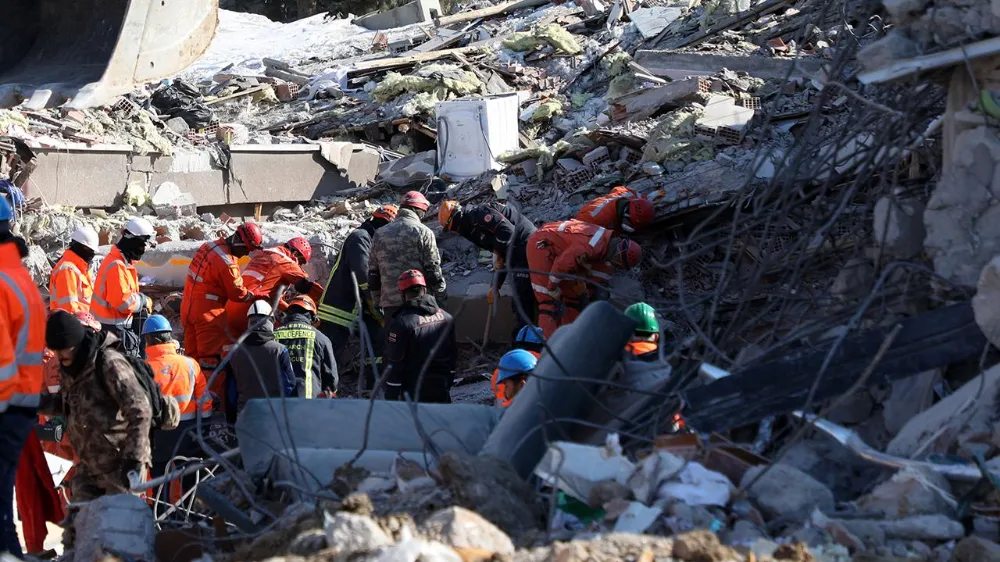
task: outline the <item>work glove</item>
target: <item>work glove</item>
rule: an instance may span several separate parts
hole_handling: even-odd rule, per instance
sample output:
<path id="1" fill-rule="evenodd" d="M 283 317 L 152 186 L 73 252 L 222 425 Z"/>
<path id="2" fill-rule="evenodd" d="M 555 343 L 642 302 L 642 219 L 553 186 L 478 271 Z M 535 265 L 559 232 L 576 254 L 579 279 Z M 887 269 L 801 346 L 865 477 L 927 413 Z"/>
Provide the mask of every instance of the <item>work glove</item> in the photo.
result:
<path id="1" fill-rule="evenodd" d="M 120 476 L 122 481 L 127 488 L 131 488 L 136 484 L 141 483 L 144 476 L 143 472 L 145 467 L 142 463 L 135 461 L 126 461 L 122 464 Z"/>
<path id="2" fill-rule="evenodd" d="M 143 306 L 146 310 L 147 314 L 148 315 L 152 314 L 153 308 L 153 303 L 152 299 L 145 295 L 141 293 L 143 300 Z"/>

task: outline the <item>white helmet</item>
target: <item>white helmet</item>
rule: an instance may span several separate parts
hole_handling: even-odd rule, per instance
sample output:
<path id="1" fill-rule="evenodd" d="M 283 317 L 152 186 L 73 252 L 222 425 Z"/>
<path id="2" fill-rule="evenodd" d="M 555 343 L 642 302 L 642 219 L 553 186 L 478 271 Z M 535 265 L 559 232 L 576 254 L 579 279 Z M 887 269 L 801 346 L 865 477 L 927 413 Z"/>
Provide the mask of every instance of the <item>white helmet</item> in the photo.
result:
<path id="1" fill-rule="evenodd" d="M 272 306 L 265 300 L 257 300 L 250 307 L 247 314 L 248 317 L 259 316 L 269 316 L 273 310 Z"/>
<path id="2" fill-rule="evenodd" d="M 155 230 L 149 221 L 141 217 L 133 217 L 125 224 L 125 231 L 126 231 L 134 236 L 146 236 L 151 237 L 155 236 Z"/>
<path id="3" fill-rule="evenodd" d="M 71 236 L 71 241 L 76 242 L 96 252 L 99 247 L 99 237 L 97 231 L 87 225 L 74 230 Z"/>

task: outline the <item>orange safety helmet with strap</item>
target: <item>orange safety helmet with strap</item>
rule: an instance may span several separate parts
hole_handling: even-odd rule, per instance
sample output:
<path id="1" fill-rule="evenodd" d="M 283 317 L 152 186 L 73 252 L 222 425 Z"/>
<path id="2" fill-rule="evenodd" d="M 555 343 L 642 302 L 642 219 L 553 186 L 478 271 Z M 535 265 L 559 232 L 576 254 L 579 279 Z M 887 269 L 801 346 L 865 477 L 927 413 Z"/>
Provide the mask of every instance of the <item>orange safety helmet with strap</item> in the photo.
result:
<path id="1" fill-rule="evenodd" d="M 295 307 L 299 307 L 311 313 L 315 316 L 317 312 L 317 308 L 314 300 L 306 295 L 299 295 L 288 302 L 288 308 Z"/>
<path id="2" fill-rule="evenodd" d="M 412 287 L 416 286 L 427 287 L 424 276 L 421 271 L 414 269 L 410 269 L 401 273 L 397 280 L 397 287 L 400 292 L 403 292 Z"/>
<path id="3" fill-rule="evenodd" d="M 237 236 L 250 251 L 255 251 L 261 249 L 263 241 L 263 234 L 261 228 L 255 223 L 250 222 L 241 224 L 236 231 Z"/>
<path id="4" fill-rule="evenodd" d="M 403 195 L 400 205 L 417 209 L 422 211 L 426 211 L 430 208 L 430 203 L 423 194 L 417 191 L 409 191 Z"/>
<path id="5" fill-rule="evenodd" d="M 286 247 L 296 253 L 300 259 L 299 262 L 303 264 L 307 263 L 311 260 L 312 251 L 311 244 L 303 237 L 294 237 L 284 244 Z"/>
<path id="6" fill-rule="evenodd" d="M 381 219 L 390 222 L 396 218 L 398 211 L 398 206 L 394 205 L 384 205 L 376 209 L 372 214 L 372 219 Z"/>
<path id="7" fill-rule="evenodd" d="M 39 406 L 43 382 L 42 363 L 45 346 L 45 333 L 46 311 L 42 298 L 28 271 L 22 263 L 18 246 L 13 243 L 2 243 L 0 247 L 0 414 L 12 406 L 34 408 Z"/>

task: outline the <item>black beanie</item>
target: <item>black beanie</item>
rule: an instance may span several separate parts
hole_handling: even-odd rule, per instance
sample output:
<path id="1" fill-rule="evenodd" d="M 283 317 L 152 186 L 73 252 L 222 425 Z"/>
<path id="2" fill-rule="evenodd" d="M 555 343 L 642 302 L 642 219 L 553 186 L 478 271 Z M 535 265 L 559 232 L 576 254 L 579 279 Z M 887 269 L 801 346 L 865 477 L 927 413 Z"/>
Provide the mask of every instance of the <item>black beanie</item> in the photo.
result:
<path id="1" fill-rule="evenodd" d="M 84 340 L 85 329 L 82 323 L 74 316 L 65 311 L 59 310 L 52 313 L 49 317 L 46 326 L 45 338 L 47 348 L 54 350 L 62 350 L 72 348 L 77 346 Z"/>

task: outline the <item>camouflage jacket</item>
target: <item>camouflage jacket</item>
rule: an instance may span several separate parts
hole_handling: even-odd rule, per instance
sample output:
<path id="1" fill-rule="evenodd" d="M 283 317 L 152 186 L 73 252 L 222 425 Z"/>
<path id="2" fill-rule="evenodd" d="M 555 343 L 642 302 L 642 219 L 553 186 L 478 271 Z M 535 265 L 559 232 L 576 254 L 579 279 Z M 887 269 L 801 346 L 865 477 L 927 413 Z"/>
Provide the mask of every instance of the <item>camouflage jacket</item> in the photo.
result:
<path id="1" fill-rule="evenodd" d="M 416 212 L 402 207 L 393 221 L 375 231 L 369 262 L 369 286 L 373 299 L 382 307 L 397 307 L 403 304 L 402 297 L 396 287 L 396 281 L 401 273 L 410 269 L 417 269 L 422 272 L 426 280 L 429 292 L 435 296 L 442 305 L 446 296 L 446 284 L 441 268 L 441 259 L 433 232 L 421 222 Z"/>
<path id="2" fill-rule="evenodd" d="M 148 466 L 151 462 L 150 428 L 152 414 L 148 399 L 127 360 L 115 348 L 118 342 L 117 335 L 105 332 L 97 337 L 98 353 L 105 353 L 106 373 L 96 373 L 96 357 L 78 375 L 72 376 L 61 369 L 61 385 L 58 395 L 52 396 L 50 405 L 43 400 L 42 411 L 65 415 L 66 434 L 82 465 L 95 474 L 104 474 L 119 470 L 124 461 L 140 462 Z"/>

